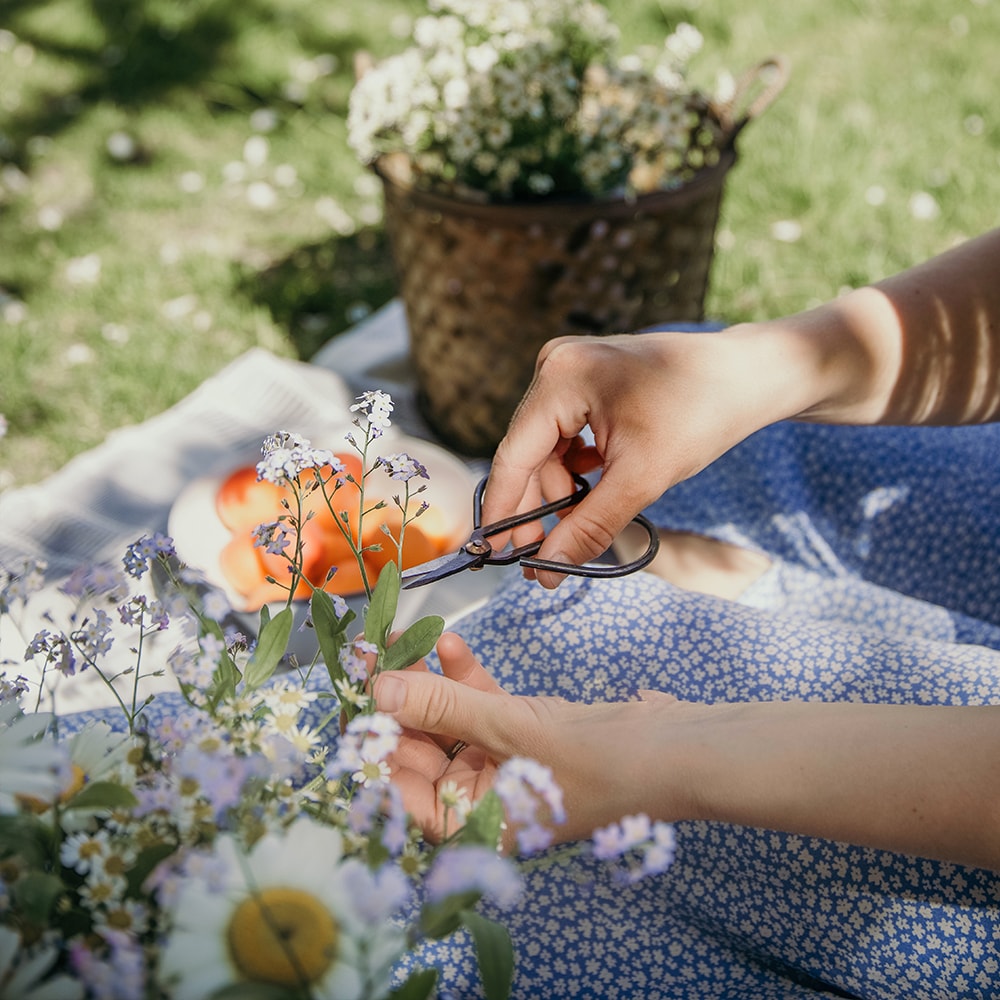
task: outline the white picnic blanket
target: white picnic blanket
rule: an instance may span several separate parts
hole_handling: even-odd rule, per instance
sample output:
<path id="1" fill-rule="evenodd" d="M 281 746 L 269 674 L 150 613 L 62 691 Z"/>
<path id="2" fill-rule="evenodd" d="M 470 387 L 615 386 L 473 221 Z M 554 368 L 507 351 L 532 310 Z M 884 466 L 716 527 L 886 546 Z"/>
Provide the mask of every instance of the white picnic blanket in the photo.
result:
<path id="1" fill-rule="evenodd" d="M 350 404 L 361 390 L 380 388 L 391 393 L 396 404 L 394 424 L 407 435 L 432 439 L 416 410 L 407 361 L 407 334 L 401 306 L 395 301 L 327 345 L 311 363 L 289 360 L 257 348 L 243 354 L 170 409 L 140 424 L 115 430 L 100 446 L 78 456 L 42 482 L 0 494 L 0 566 L 14 570 L 28 558 L 46 563 L 48 586 L 24 609 L 0 620 L 0 666 L 11 678 L 23 669 L 24 649 L 39 627 L 46 627 L 45 612 L 70 607 L 57 585 L 82 564 L 119 563 L 128 544 L 153 531 L 166 531 L 172 503 L 193 479 L 233 468 L 235 456 L 254 455 L 266 435 L 285 429 L 302 433 L 319 443 L 328 429 L 342 435 Z M 482 599 L 497 586 L 501 572 L 407 592 L 401 616 L 409 619 L 430 609 L 451 619 Z M 107 704 L 111 696 L 99 678 L 80 675 L 61 687 L 62 710 Z M 127 640 L 120 640 L 122 670 L 130 660 Z M 148 682 L 151 689 L 173 686 L 169 676 Z M 484 463 L 468 462 L 471 472 L 483 470 Z"/>

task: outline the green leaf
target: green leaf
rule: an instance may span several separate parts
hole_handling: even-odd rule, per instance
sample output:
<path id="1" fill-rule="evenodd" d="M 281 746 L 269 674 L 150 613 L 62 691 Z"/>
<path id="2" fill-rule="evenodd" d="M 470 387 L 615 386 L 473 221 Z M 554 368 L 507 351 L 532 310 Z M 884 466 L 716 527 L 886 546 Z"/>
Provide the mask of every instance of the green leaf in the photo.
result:
<path id="1" fill-rule="evenodd" d="M 235 693 L 237 683 L 241 676 L 240 672 L 228 652 L 223 652 L 213 675 L 212 684 L 206 695 L 209 709 L 214 709 L 221 700 L 232 697 Z"/>
<path id="2" fill-rule="evenodd" d="M 0 858 L 18 856 L 30 867 L 41 867 L 52 855 L 55 845 L 52 830 L 35 817 L 23 814 L 0 814 Z"/>
<path id="3" fill-rule="evenodd" d="M 15 910 L 19 910 L 25 919 L 34 924 L 46 924 L 56 902 L 66 891 L 66 887 L 57 876 L 43 872 L 33 871 L 23 875 L 14 882 L 10 890 L 15 903 Z"/>
<path id="4" fill-rule="evenodd" d="M 71 798 L 63 807 L 66 810 L 86 809 L 90 810 L 124 808 L 130 808 L 136 805 L 138 801 L 134 794 L 128 789 L 114 782 L 104 781 L 96 781 L 86 784 L 82 790 Z"/>
<path id="5" fill-rule="evenodd" d="M 481 978 L 487 1000 L 507 1000 L 510 994 L 514 970 L 514 953 L 513 946 L 508 930 L 501 924 L 491 920 L 472 910 L 464 910 L 461 914 L 461 921 L 473 936 Z"/>
<path id="6" fill-rule="evenodd" d="M 461 912 L 477 904 L 482 894 L 477 891 L 471 890 L 449 896 L 439 901 L 425 903 L 421 908 L 419 925 L 423 936 L 438 939 L 445 937 L 457 930 L 461 925 Z"/>
<path id="7" fill-rule="evenodd" d="M 244 672 L 244 681 L 248 689 L 253 690 L 265 683 L 272 675 L 281 659 L 286 653 L 294 619 L 294 613 L 290 607 L 285 607 L 275 616 L 267 621 L 259 633 L 257 644 Z"/>
<path id="8" fill-rule="evenodd" d="M 346 628 L 356 616 L 350 609 L 342 619 L 337 617 L 333 600 L 326 591 L 318 589 L 313 592 L 311 603 L 311 616 L 321 654 L 325 663 L 332 683 L 343 679 L 344 673 L 340 663 L 340 653 L 346 639 Z"/>
<path id="9" fill-rule="evenodd" d="M 385 649 L 387 637 L 392 626 L 397 608 L 401 584 L 399 570 L 394 562 L 388 562 L 381 571 L 369 605 L 365 621 L 365 639 L 378 646 L 381 651 Z"/>
<path id="10" fill-rule="evenodd" d="M 410 625 L 387 650 L 383 661 L 382 670 L 395 670 L 402 669 L 414 663 L 432 651 L 444 629 L 444 618 L 433 615 L 424 617 Z"/>
<path id="11" fill-rule="evenodd" d="M 502 801 L 495 791 L 491 789 L 481 797 L 467 815 L 465 824 L 459 832 L 457 838 L 458 842 L 468 845 L 481 845 L 496 849 L 505 817 Z"/>
<path id="12" fill-rule="evenodd" d="M 406 981 L 390 993 L 389 1000 L 429 1000 L 433 993 L 437 978 L 437 969 L 421 969 L 411 974 Z"/>
<path id="13" fill-rule="evenodd" d="M 149 846 L 141 851 L 127 874 L 128 896 L 139 899 L 142 895 L 142 885 L 158 864 L 174 853 L 178 849 L 176 844 L 162 842 Z"/>
<path id="14" fill-rule="evenodd" d="M 208 1000 L 296 1000 L 301 997 L 301 993 L 268 983 L 247 981 L 227 985 L 216 990 L 210 994 Z"/>

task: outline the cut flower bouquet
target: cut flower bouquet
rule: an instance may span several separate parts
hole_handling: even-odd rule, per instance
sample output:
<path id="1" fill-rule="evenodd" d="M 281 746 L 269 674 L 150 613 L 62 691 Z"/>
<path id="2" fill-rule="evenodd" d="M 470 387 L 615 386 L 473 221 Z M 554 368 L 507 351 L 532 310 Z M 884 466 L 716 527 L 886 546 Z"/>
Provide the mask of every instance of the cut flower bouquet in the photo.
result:
<path id="1" fill-rule="evenodd" d="M 352 90 L 348 119 L 349 143 L 366 165 L 393 154 L 407 166 L 416 185 L 480 200 L 603 197 L 628 189 L 637 193 L 676 186 L 719 160 L 721 147 L 731 138 L 712 111 L 712 98 L 688 84 L 688 61 L 702 48 L 702 36 L 692 25 L 680 24 L 659 49 L 619 55 L 619 34 L 605 7 L 594 0 L 430 0 L 430 14 L 415 21 L 412 46 L 365 72 Z"/>
<path id="2" fill-rule="evenodd" d="M 359 476 L 297 434 L 280 432 L 265 440 L 258 475 L 291 488 L 284 514 L 257 529 L 257 542 L 287 561 L 285 607 L 263 606 L 255 638 L 232 628 L 226 603 L 199 572 L 179 563 L 168 536 L 146 535 L 127 548 L 122 566 L 84 566 L 60 585 L 73 608 L 64 623 L 53 617 L 12 648 L 27 606 L 44 581 L 44 566 L 0 567 L 0 615 L 7 620 L 0 656 L 0 995 L 7 1000 L 258 1000 L 417 1000 L 435 995 L 439 969 L 422 958 L 424 945 L 465 929 L 474 945 L 487 998 L 508 996 L 514 972 L 514 943 L 502 922 L 479 911 L 481 900 L 501 911 L 519 900 L 523 856 L 550 846 L 563 813 L 560 791 L 546 767 L 521 757 L 504 762 L 491 790 L 471 803 L 467 790 L 443 778 L 437 789 L 449 823 L 442 841 L 429 844 L 409 816 L 392 776 L 392 755 L 402 735 L 396 721 L 374 710 L 370 679 L 382 671 L 405 668 L 431 652 L 442 630 L 442 619 L 429 615 L 395 634 L 394 620 L 400 583 L 397 563 L 389 561 L 373 584 L 365 577 L 367 607 L 354 635 L 354 614 L 330 585 L 312 587 L 307 625 L 316 631 L 318 654 L 305 665 L 286 654 L 294 620 L 292 603 L 302 577 L 302 526 L 319 494 L 342 524 L 364 575 L 361 522 L 378 516 L 388 501 L 366 501 L 366 480 L 383 472 L 398 486 L 399 531 L 383 542 L 399 553 L 407 525 L 422 514 L 423 465 L 408 455 L 372 455 L 393 410 L 389 396 L 375 391 L 358 398 L 350 442 L 362 458 Z M 670 864 L 671 828 L 633 816 L 596 833 L 592 845 L 576 845 L 602 859 L 628 859 L 622 877 L 637 878 Z M 84 670 L 102 675 L 118 708 L 79 716 L 58 713 L 59 694 Z M 125 627 L 132 666 L 115 676 L 108 663 Z M 170 671 L 177 691 L 142 696 L 142 680 Z M 499 850 L 505 824 L 521 849 L 518 862 Z M 165 635 L 177 643 L 169 657 L 149 659 Z"/>

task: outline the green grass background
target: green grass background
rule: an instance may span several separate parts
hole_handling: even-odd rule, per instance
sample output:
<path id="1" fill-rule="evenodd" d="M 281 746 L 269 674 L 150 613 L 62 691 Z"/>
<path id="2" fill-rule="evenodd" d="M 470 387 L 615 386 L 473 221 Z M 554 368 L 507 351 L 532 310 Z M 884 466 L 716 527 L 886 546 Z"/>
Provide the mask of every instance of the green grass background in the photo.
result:
<path id="1" fill-rule="evenodd" d="M 345 145 L 345 114 L 357 51 L 383 55 L 401 49 L 422 2 L 401 0 L 0 0 L 0 409 L 10 428 L 0 443 L 0 487 L 36 482 L 113 430 L 164 410 L 251 346 L 302 359 L 393 295 L 394 286 L 380 219 L 380 192 Z M 885 275 L 996 225 L 1000 208 L 1000 79 L 996 73 L 1000 12 L 998 0 L 684 0 L 620 0 L 609 4 L 628 47 L 659 38 L 682 19 L 698 26 L 707 42 L 694 67 L 695 80 L 709 85 L 724 68 L 738 73 L 774 53 L 787 57 L 790 81 L 777 102 L 740 137 L 740 160 L 727 184 L 707 312 L 734 321 L 793 312 Z M 134 154 L 116 158 L 108 148 L 123 133 L 134 142 Z M 787 242 L 775 224 L 792 221 L 801 237 Z M 253 136 L 267 140 L 267 159 L 253 158 Z"/>

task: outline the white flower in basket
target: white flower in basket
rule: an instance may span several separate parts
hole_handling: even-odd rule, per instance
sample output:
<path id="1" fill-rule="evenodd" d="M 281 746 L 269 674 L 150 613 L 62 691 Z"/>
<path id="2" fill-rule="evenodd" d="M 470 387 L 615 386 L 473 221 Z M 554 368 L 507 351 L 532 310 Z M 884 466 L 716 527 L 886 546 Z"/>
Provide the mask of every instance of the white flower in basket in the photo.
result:
<path id="1" fill-rule="evenodd" d="M 363 74 L 351 94 L 348 140 L 363 162 L 371 163 L 388 154 L 404 154 L 417 184 L 489 200 L 607 195 L 627 188 L 639 191 L 677 186 L 702 166 L 716 163 L 727 137 L 708 96 L 687 83 L 688 62 L 702 47 L 702 36 L 692 25 L 680 24 L 661 46 L 622 56 L 618 52 L 619 33 L 604 6 L 592 0 L 430 0 L 430 14 L 415 21 L 411 46 Z"/>

